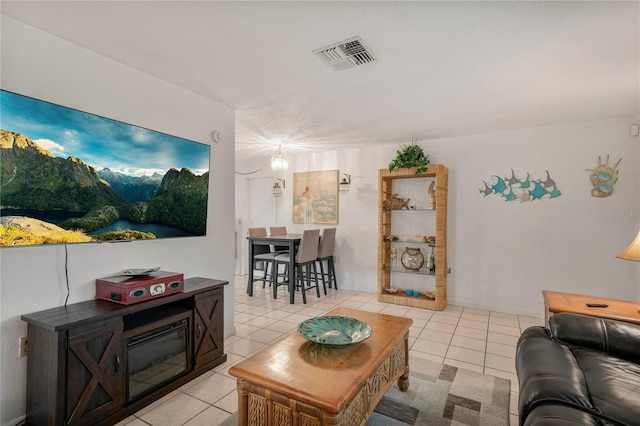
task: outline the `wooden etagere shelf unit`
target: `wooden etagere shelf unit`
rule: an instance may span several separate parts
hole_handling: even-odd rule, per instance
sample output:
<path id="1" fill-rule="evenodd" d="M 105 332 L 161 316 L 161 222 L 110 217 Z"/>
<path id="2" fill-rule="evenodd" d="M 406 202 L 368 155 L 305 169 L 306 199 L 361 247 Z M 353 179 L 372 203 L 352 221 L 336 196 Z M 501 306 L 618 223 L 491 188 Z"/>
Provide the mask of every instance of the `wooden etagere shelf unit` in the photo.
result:
<path id="1" fill-rule="evenodd" d="M 416 168 L 403 168 L 391 170 L 379 169 L 378 240 L 378 276 L 377 297 L 379 301 L 384 302 L 443 311 L 447 304 L 447 210 L 448 188 L 448 168 L 443 165 L 429 165 L 427 171 L 419 175 L 415 174 Z M 404 215 L 427 214 L 435 217 L 426 219 L 435 221 L 435 244 L 421 244 L 413 242 L 405 242 L 404 245 L 423 246 L 427 249 L 426 253 L 433 251 L 435 258 L 435 273 L 428 273 L 423 270 L 415 272 L 406 272 L 391 263 L 391 247 L 400 247 L 398 242 L 390 241 L 384 236 L 392 235 L 392 221 L 402 221 Z M 421 178 L 430 178 L 435 181 L 435 208 L 418 208 L 406 210 L 392 210 L 384 208 L 384 201 L 394 193 L 393 186 L 394 181 L 405 179 L 418 179 Z M 435 291 L 435 299 L 428 299 L 425 295 L 415 296 L 408 296 L 404 288 L 400 288 L 396 294 L 388 293 L 386 289 L 394 287 L 393 280 L 394 275 L 404 273 L 417 275 L 413 278 L 423 282 L 416 286 L 420 290 Z M 428 198 L 429 179 L 421 179 L 425 181 L 424 194 Z M 397 256 L 398 262 L 402 252 L 398 249 Z M 427 213 L 423 210 L 432 210 Z"/>

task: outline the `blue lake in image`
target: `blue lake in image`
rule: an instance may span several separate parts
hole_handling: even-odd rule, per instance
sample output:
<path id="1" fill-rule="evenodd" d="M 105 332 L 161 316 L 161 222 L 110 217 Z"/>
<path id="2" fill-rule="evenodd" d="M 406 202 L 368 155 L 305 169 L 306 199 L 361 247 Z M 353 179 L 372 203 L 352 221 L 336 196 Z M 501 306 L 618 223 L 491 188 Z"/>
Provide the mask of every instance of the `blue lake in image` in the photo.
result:
<path id="1" fill-rule="evenodd" d="M 102 234 L 103 233 L 111 231 L 117 231 L 130 229 L 154 234 L 158 238 L 182 237 L 187 236 L 194 236 L 196 235 L 180 229 L 160 224 L 144 224 L 123 220 L 119 220 L 110 225 L 88 233 L 88 234 L 93 236 Z"/>
<path id="2" fill-rule="evenodd" d="M 27 209 L 3 208 L 0 211 L 0 216 L 22 216 L 40 220 L 51 224 L 58 225 L 68 219 L 73 218 L 83 217 L 87 212 L 72 212 L 64 210 L 49 210 Z"/>

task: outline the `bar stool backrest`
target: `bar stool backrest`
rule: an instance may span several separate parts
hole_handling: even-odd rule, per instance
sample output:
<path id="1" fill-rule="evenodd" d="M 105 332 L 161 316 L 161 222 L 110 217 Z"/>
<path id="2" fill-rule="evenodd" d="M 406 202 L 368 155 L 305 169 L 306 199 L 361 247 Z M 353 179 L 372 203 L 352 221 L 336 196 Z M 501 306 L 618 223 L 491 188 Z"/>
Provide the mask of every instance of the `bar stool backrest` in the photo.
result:
<path id="1" fill-rule="evenodd" d="M 296 263 L 305 263 L 315 261 L 317 257 L 317 254 L 320 229 L 316 229 L 314 230 L 307 230 L 303 231 L 303 233 L 300 244 L 297 254 Z"/>
<path id="2" fill-rule="evenodd" d="M 274 236 L 278 236 L 287 235 L 287 228 L 284 226 L 280 226 L 282 227 L 270 227 L 270 235 Z"/>
<path id="3" fill-rule="evenodd" d="M 287 235 L 287 229 L 284 225 L 280 227 L 270 227 L 270 235 L 273 236 L 280 236 Z M 288 246 L 274 246 L 274 251 L 279 252 L 284 252 L 288 251 Z"/>
<path id="4" fill-rule="evenodd" d="M 249 236 L 252 237 L 263 237 L 267 236 L 266 228 L 264 227 L 252 227 L 254 228 L 249 228 Z"/>
<path id="5" fill-rule="evenodd" d="M 265 227 L 255 227 L 253 228 L 249 228 L 249 237 L 267 237 L 267 232 Z M 266 245 L 254 245 L 254 255 L 257 255 L 271 252 L 270 246 Z"/>
<path id="6" fill-rule="evenodd" d="M 334 249 L 335 240 L 336 228 L 325 228 L 320 239 L 318 254 L 318 259 L 324 259 L 333 255 Z"/>

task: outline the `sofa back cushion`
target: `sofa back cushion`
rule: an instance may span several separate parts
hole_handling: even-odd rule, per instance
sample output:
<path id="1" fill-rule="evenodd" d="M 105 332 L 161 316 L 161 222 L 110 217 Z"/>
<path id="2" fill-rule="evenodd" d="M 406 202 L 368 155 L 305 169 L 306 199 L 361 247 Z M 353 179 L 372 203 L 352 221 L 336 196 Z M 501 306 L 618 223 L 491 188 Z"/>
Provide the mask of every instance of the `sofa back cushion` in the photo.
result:
<path id="1" fill-rule="evenodd" d="M 552 316 L 548 322 L 552 337 L 566 343 L 603 352 L 632 362 L 640 365 L 640 325 L 608 319 L 583 315 L 566 313 L 561 313 Z"/>

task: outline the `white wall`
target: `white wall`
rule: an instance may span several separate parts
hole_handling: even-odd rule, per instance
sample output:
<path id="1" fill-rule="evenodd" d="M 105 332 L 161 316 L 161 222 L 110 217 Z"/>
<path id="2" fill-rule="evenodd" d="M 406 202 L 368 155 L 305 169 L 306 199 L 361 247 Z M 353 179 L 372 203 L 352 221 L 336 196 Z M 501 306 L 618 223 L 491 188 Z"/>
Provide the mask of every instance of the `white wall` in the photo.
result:
<path id="1" fill-rule="evenodd" d="M 233 213 L 234 193 L 233 174 L 234 152 L 234 111 L 226 107 L 54 37 L 2 15 L 1 66 L 2 88 L 22 94 L 211 145 L 207 236 L 190 238 L 108 244 L 85 244 L 68 246 L 69 304 L 94 298 L 94 280 L 126 268 L 160 266 L 165 270 L 183 272 L 186 277 L 201 276 L 233 281 Z M 0 249 L 1 283 L 0 299 L 1 337 L 0 355 L 1 387 L 0 423 L 4 425 L 15 424 L 25 413 L 26 358 L 19 358 L 17 346 L 19 337 L 26 334 L 26 324 L 19 319 L 22 314 L 62 305 L 66 295 L 64 246 Z M 233 334 L 233 285 L 225 287 L 225 335 Z M 222 142 L 213 144 L 208 136 L 214 128 L 225 136 Z"/>
<path id="2" fill-rule="evenodd" d="M 630 136 L 630 125 L 638 122 L 638 116 L 430 141 L 421 143 L 433 164 L 443 164 L 449 167 L 448 262 L 453 271 L 448 277 L 448 303 L 542 317 L 543 311 L 542 290 L 546 289 L 635 300 L 640 300 L 640 278 L 638 264 L 614 258 L 634 239 L 640 225 L 640 182 L 638 138 Z M 338 228 L 335 254 L 340 260 L 336 266 L 340 288 L 375 292 L 377 280 L 377 173 L 394 158 L 399 144 L 300 156 L 291 160 L 286 181 L 292 180 L 294 172 L 338 169 L 353 176 L 350 194 L 340 195 Z M 479 192 L 485 179 L 491 186 L 492 175 L 509 176 L 511 168 L 523 179 L 529 171 L 532 179 L 545 179 L 547 169 L 563 194 L 559 198 L 508 203 L 496 196 L 483 197 Z M 611 197 L 598 199 L 591 196 L 588 169 L 597 167 L 599 155 L 605 158 L 609 153 L 612 165 L 621 157 L 619 180 Z M 288 188 L 281 198 L 282 217 L 288 220 L 285 224 L 293 230 L 302 230 L 301 225 L 290 224 L 291 192 Z"/>

